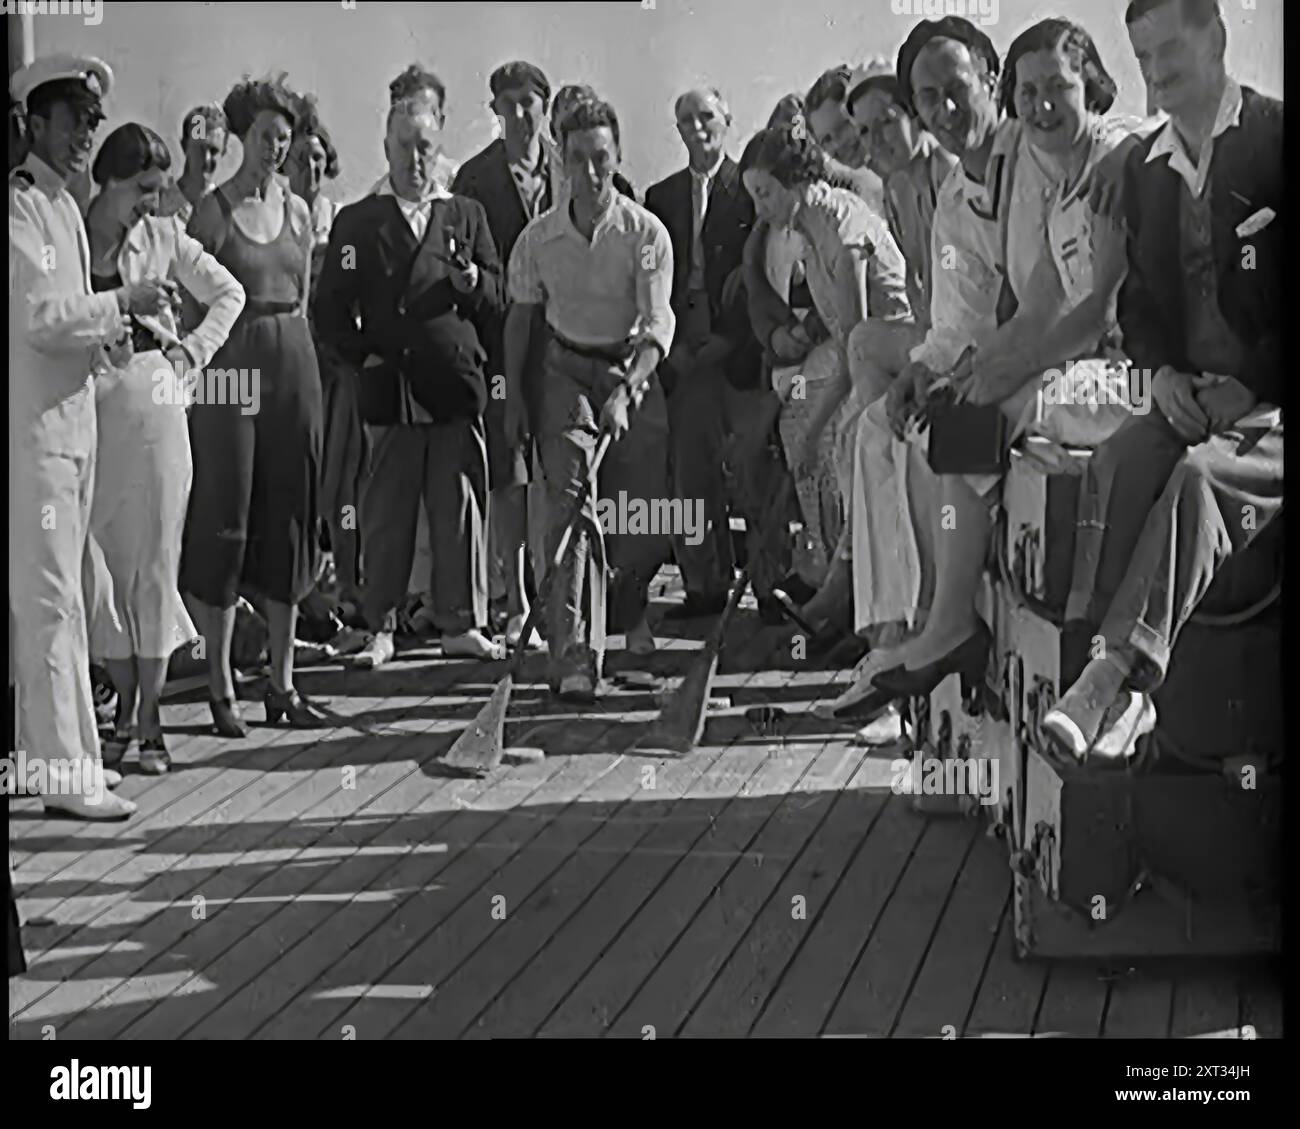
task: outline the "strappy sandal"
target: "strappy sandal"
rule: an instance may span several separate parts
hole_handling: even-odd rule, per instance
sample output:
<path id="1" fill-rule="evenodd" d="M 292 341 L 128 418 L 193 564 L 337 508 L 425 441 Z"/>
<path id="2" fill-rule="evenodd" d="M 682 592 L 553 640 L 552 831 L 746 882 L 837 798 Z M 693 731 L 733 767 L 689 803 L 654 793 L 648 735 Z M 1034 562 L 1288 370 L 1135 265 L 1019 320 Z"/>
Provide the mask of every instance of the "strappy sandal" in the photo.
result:
<path id="1" fill-rule="evenodd" d="M 112 735 L 101 742 L 101 758 L 104 769 L 116 769 L 122 762 L 135 738 L 133 728 L 115 725 Z"/>
<path id="2" fill-rule="evenodd" d="M 150 775 L 158 775 L 167 774 L 172 764 L 163 735 L 160 731 L 156 736 L 141 739 L 139 749 L 139 768 L 142 773 Z"/>

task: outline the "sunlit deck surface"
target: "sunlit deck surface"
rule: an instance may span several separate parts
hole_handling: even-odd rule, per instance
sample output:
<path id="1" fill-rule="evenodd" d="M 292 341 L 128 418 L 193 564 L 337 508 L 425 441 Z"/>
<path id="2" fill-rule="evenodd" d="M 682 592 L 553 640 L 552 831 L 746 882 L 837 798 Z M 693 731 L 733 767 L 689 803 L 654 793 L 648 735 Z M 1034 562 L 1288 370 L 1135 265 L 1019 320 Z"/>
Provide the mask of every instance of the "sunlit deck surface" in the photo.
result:
<path id="1" fill-rule="evenodd" d="M 134 774 L 131 754 L 121 792 L 140 805 L 133 820 L 108 826 L 47 819 L 35 799 L 11 800 L 11 852 L 31 971 L 10 981 L 10 1036 L 72 1038 L 395 1038 L 607 1036 L 1098 1036 L 1281 1035 L 1281 986 L 1276 966 L 1255 961 L 1108 964 L 1014 960 L 1007 850 L 977 819 L 922 817 L 888 787 L 896 751 L 853 747 L 850 728 L 817 721 L 807 707 L 838 692 L 837 675 L 792 658 L 789 629 L 763 628 L 750 605 L 738 616 L 714 691 L 733 707 L 711 715 L 701 748 L 676 761 L 626 753 L 658 710 L 651 689 L 621 690 L 581 715 L 548 698 L 537 656 L 514 693 L 508 743 L 546 748 L 544 761 L 505 766 L 482 782 L 443 775 L 437 760 L 480 706 L 504 668 L 442 659 L 435 648 L 408 651 L 377 672 L 324 667 L 301 672 L 300 686 L 326 702 L 339 724 L 313 733 L 263 725 L 260 703 L 244 706 L 253 726 L 245 742 L 215 739 L 201 699 L 164 707 L 174 771 L 161 779 Z M 707 624 L 692 624 L 694 639 L 662 637 L 659 655 L 634 662 L 615 637 L 611 668 L 682 674 Z M 786 714 L 767 732 L 743 716 L 753 704 L 777 704 Z M 680 598 L 670 577 L 659 598 Z"/>

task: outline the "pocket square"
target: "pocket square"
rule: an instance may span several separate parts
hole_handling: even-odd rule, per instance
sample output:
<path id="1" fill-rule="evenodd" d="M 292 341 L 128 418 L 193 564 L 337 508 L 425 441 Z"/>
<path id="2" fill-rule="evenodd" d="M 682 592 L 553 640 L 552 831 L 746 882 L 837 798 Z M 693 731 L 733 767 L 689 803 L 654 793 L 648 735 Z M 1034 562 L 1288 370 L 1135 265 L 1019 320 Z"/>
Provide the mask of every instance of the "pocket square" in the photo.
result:
<path id="1" fill-rule="evenodd" d="M 1265 228 L 1276 218 L 1276 212 L 1268 207 L 1264 207 L 1250 216 L 1236 228 L 1236 234 L 1239 239 L 1249 238 Z"/>

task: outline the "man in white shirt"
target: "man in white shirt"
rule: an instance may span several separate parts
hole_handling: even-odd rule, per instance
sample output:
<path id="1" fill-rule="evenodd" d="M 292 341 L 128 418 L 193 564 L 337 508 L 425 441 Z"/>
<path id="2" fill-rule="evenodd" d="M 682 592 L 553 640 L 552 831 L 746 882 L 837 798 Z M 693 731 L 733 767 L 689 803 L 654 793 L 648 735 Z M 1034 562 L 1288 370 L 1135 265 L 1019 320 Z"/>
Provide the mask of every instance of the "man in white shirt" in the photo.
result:
<path id="1" fill-rule="evenodd" d="M 665 457 L 661 439 L 657 455 L 648 426 L 662 434 L 667 424 L 662 392 L 652 380 L 657 365 L 671 353 L 676 322 L 670 303 L 674 260 L 669 234 L 654 214 L 615 191 L 612 178 L 620 159 L 618 119 L 612 107 L 599 101 L 580 103 L 561 123 L 562 148 L 571 196 L 529 224 L 515 245 L 508 268 L 510 307 L 505 328 L 506 440 L 522 442 L 528 425 L 523 387 L 534 315 L 541 306 L 549 331 L 536 418 L 532 422 L 548 491 L 548 553 L 557 549 L 570 501 L 590 480 L 599 429 L 615 437 L 605 468 Z M 567 554 L 553 578 L 548 609 L 549 681 L 561 697 L 584 702 L 594 699 L 603 663 L 605 607 L 604 540 L 591 493 Z M 649 575 L 627 597 L 638 604 L 619 617 L 642 628 Z M 628 433 L 633 410 L 639 417 Z"/>

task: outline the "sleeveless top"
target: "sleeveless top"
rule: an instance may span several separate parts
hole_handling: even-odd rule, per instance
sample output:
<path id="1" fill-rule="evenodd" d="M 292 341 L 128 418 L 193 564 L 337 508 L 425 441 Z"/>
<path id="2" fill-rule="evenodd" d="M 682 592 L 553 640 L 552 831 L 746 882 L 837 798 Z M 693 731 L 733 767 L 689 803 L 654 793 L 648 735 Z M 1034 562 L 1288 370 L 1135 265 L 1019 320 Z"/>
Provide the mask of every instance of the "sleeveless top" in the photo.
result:
<path id="1" fill-rule="evenodd" d="M 256 317 L 258 304 L 277 306 L 300 303 L 306 265 L 303 248 L 293 236 L 290 218 L 290 193 L 285 189 L 283 219 L 279 234 L 267 244 L 250 239 L 234 220 L 232 207 L 222 188 L 214 192 L 226 225 L 227 235 L 220 248 L 213 251 L 214 257 L 241 283 L 248 301 L 241 319 L 252 312 Z"/>

